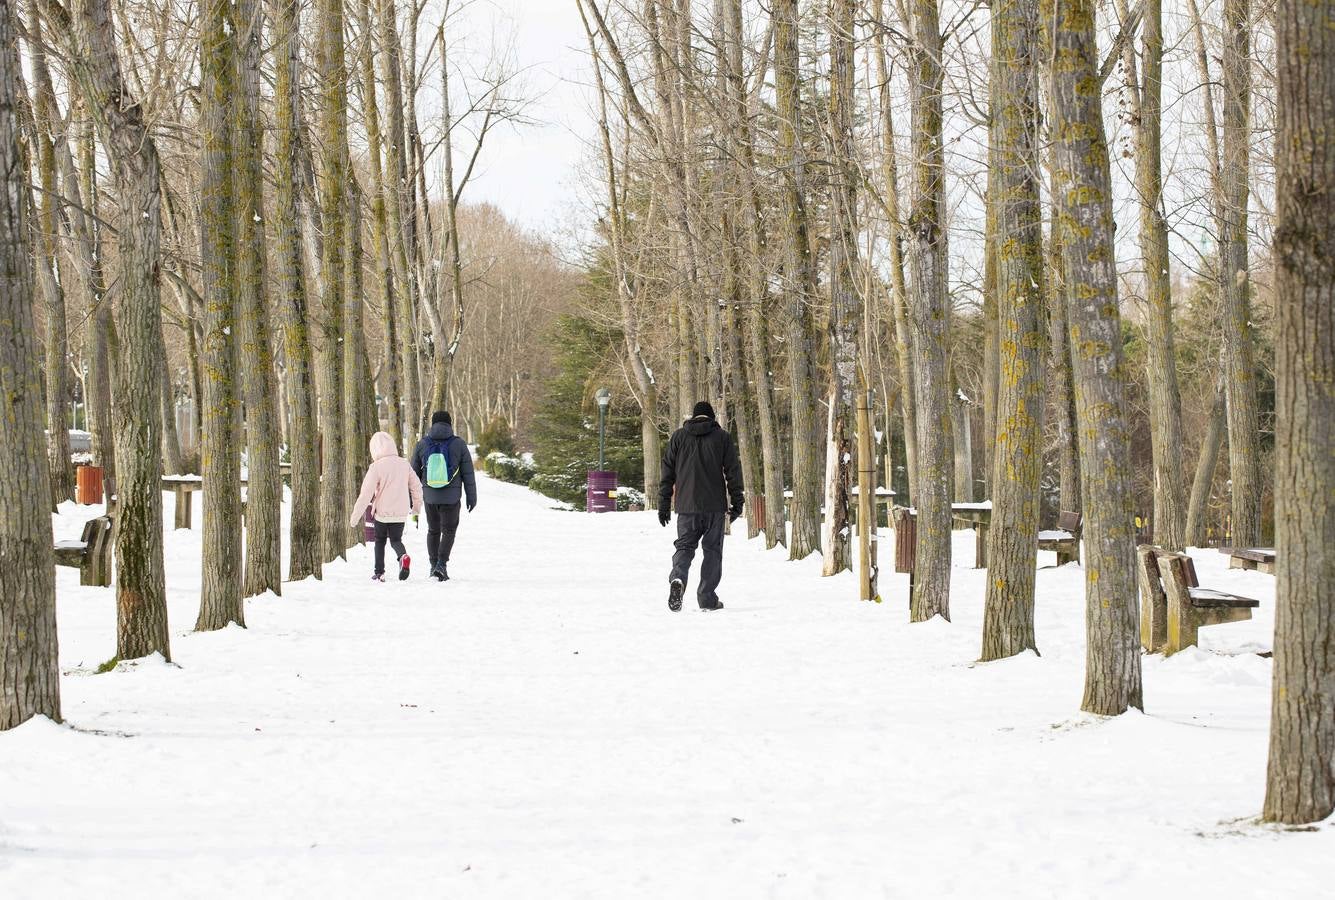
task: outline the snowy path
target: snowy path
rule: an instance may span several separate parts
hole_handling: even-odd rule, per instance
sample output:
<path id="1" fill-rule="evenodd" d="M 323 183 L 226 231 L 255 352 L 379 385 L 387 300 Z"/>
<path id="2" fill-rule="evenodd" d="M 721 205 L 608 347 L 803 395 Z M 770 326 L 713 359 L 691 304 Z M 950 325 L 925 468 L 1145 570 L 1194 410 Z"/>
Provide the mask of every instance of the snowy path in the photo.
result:
<path id="1" fill-rule="evenodd" d="M 1037 629 L 1042 656 L 977 666 L 984 573 L 955 568 L 952 623 L 906 624 L 903 576 L 883 575 L 884 605 L 858 604 L 851 576 L 821 580 L 817 560 L 792 565 L 734 535 L 725 544 L 724 613 L 667 613 L 663 587 L 670 540 L 649 513 L 595 517 L 556 510 L 525 489 L 485 480 L 477 512 L 463 521 L 450 583 L 369 584 L 369 550 L 313 580 L 247 603 L 248 630 L 190 634 L 198 598 L 198 530 L 167 536 L 175 666 L 148 663 L 96 676 L 115 643 L 112 593 L 78 586 L 75 570 L 58 570 L 66 729 L 40 720 L 0 737 L 0 897 L 82 897 L 113 885 L 141 896 L 482 897 L 1154 897 L 1177 891 L 1215 897 L 1323 896 L 1335 889 L 1335 827 L 1284 835 L 1248 824 L 1262 803 L 1271 662 L 1254 654 L 1271 643 L 1273 578 L 1228 570 L 1220 553 L 1200 553 L 1201 579 L 1263 600 L 1255 621 L 1205 630 L 1201 650 L 1146 662 L 1147 713 L 1098 723 L 1078 715 L 1084 657 L 1080 569 L 1041 569 Z M 69 508 L 56 530 L 75 533 L 89 511 Z M 957 566 L 972 564 L 971 534 L 958 532 Z M 409 531 L 409 551 L 423 558 L 424 532 Z"/>

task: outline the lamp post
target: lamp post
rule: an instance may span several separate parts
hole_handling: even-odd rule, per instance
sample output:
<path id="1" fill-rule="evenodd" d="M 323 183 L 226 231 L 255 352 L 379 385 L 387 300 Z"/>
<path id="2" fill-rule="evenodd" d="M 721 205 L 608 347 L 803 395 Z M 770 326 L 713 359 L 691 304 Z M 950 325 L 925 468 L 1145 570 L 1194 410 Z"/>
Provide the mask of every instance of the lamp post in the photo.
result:
<path id="1" fill-rule="evenodd" d="M 598 467 L 600 471 L 605 470 L 605 424 L 606 414 L 611 398 L 611 391 L 604 387 L 599 389 L 595 395 L 599 410 L 599 460 Z"/>

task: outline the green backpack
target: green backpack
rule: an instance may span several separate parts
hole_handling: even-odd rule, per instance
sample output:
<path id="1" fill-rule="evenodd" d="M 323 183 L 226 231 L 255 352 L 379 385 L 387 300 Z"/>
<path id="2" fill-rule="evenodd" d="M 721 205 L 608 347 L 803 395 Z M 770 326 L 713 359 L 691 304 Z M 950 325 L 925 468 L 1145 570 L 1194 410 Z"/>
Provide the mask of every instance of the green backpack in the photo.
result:
<path id="1" fill-rule="evenodd" d="M 425 482 L 428 487 L 438 489 L 446 487 L 452 482 L 457 474 L 457 470 L 453 473 L 449 472 L 448 457 L 448 449 L 449 443 L 456 438 L 453 436 L 440 443 L 433 441 L 428 446 L 429 453 L 426 464 L 426 471 Z"/>

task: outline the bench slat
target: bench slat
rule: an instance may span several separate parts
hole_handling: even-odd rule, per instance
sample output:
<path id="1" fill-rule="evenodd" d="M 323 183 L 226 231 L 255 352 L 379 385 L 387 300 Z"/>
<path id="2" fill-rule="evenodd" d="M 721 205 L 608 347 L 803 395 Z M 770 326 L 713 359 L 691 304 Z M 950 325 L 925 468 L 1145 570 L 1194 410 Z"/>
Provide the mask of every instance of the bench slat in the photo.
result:
<path id="1" fill-rule="evenodd" d="M 1190 600 L 1193 607 L 1204 608 L 1259 608 L 1259 601 L 1207 588 L 1191 587 L 1189 591 Z"/>

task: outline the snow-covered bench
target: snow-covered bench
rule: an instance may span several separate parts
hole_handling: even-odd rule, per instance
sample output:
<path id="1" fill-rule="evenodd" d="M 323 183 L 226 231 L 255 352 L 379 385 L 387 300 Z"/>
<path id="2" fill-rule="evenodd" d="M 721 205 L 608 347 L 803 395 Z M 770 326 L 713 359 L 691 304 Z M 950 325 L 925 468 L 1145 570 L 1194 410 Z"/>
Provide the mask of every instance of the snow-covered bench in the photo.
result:
<path id="1" fill-rule="evenodd" d="M 1269 548 L 1233 548 L 1228 551 L 1230 556 L 1230 568 L 1252 569 L 1268 574 L 1274 574 L 1276 555 L 1275 549 Z"/>
<path id="2" fill-rule="evenodd" d="M 1185 554 L 1170 553 L 1151 545 L 1138 547 L 1138 571 L 1141 589 L 1141 642 L 1146 651 L 1172 654 L 1197 643 L 1199 627 L 1251 619 L 1251 609 L 1260 606 L 1257 600 L 1199 586 L 1193 560 Z"/>
<path id="3" fill-rule="evenodd" d="M 1078 562 L 1082 516 L 1078 511 L 1060 511 L 1056 529 L 1040 530 L 1037 536 L 1039 550 L 1056 551 L 1058 566 L 1071 562 Z"/>
<path id="4" fill-rule="evenodd" d="M 111 516 L 100 516 L 86 522 L 80 540 L 57 541 L 54 546 L 55 565 L 80 568 L 80 584 L 106 587 L 111 586 L 113 535 L 113 522 Z"/>

